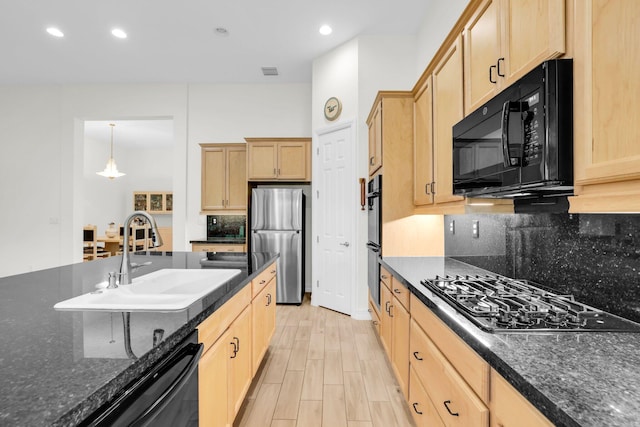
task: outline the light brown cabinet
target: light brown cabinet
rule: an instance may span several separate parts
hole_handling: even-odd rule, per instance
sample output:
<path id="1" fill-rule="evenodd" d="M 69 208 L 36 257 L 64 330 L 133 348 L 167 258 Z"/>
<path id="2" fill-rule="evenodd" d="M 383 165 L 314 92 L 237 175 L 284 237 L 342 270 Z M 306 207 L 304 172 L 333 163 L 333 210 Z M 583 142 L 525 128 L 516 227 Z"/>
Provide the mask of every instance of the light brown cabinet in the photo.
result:
<path id="1" fill-rule="evenodd" d="M 444 427 L 445 425 L 442 421 L 429 396 L 421 382 L 413 366 L 410 369 L 410 385 L 409 396 L 410 410 L 417 427 Z"/>
<path id="2" fill-rule="evenodd" d="M 247 202 L 246 161 L 246 144 L 200 144 L 201 148 L 202 166 L 201 172 L 202 176 L 201 183 L 201 210 L 204 212 L 233 210 L 238 211 L 246 210 Z"/>
<path id="3" fill-rule="evenodd" d="M 199 389 L 199 415 L 200 425 L 213 426 L 232 426 L 255 373 L 254 366 L 259 366 L 275 330 L 275 285 L 277 278 L 274 263 L 253 280 L 258 283 L 266 276 L 270 279 L 267 285 L 262 285 L 254 290 L 253 282 L 242 289 L 206 319 L 198 325 L 198 339 L 204 346 L 204 352 L 198 367 Z M 257 310 L 258 306 L 270 300 L 273 302 L 266 305 L 266 310 Z M 260 346 L 259 352 L 255 351 L 254 342 Z M 260 324 L 254 317 L 254 313 L 258 313 Z"/>
<path id="4" fill-rule="evenodd" d="M 396 292 L 401 285 L 394 284 L 395 279 L 387 270 L 381 267 L 381 282 L 380 286 L 381 300 L 382 307 L 384 312 L 380 314 L 380 337 L 404 396 L 408 399 L 409 373 L 409 360 L 408 356 L 409 346 L 409 323 L 410 319 L 408 307 L 408 303 L 404 307 L 403 303 L 405 299 L 400 293 Z M 408 297 L 408 292 L 406 288 L 404 290 Z"/>
<path id="5" fill-rule="evenodd" d="M 575 2 L 574 106 L 574 172 L 576 197 L 570 199 L 570 212 L 640 212 L 640 146 L 637 142 L 640 138 L 640 127 L 636 117 L 640 107 L 640 86 L 637 82 L 637 71 L 640 66 L 640 51 L 637 47 L 637 42 L 640 38 L 640 27 L 636 24 L 640 18 L 640 3 L 632 0 L 616 1 L 587 0 Z"/>
<path id="6" fill-rule="evenodd" d="M 368 125 L 368 137 L 369 157 L 368 168 L 370 178 L 379 170 L 382 165 L 382 132 L 383 128 L 382 121 L 382 102 L 380 101 L 375 106 L 367 123 Z"/>
<path id="7" fill-rule="evenodd" d="M 491 394 L 490 405 L 491 427 L 550 427 L 554 425 L 534 407 L 498 373 L 492 369 L 491 372 Z"/>
<path id="8" fill-rule="evenodd" d="M 445 203 L 463 200 L 463 197 L 453 195 L 453 178 L 452 127 L 464 117 L 463 105 L 463 73 L 462 40 L 460 35 L 448 48 L 442 58 L 435 67 L 432 75 L 433 89 L 433 135 L 435 183 L 433 191 L 435 203 Z"/>
<path id="9" fill-rule="evenodd" d="M 430 75 L 428 77 L 417 92 L 414 101 L 414 183 L 413 187 L 414 193 L 414 205 L 430 205 L 434 203 L 433 190 L 434 185 L 433 162 L 433 119 L 432 96 L 432 80 Z"/>
<path id="10" fill-rule="evenodd" d="M 247 142 L 247 180 L 252 181 L 294 181 L 307 182 L 311 181 L 311 138 L 244 138 Z"/>
<path id="11" fill-rule="evenodd" d="M 525 1 L 485 0 L 478 6 L 473 15 L 466 23 L 463 31 L 464 41 L 465 110 L 467 114 L 475 110 L 496 94 L 545 60 L 562 55 L 565 51 L 565 0 L 541 0 Z"/>
<path id="12" fill-rule="evenodd" d="M 265 270 L 266 271 L 258 277 L 252 281 L 253 295 L 252 307 L 253 335 L 252 347 L 253 355 L 252 368 L 254 376 L 267 350 L 272 337 L 275 331 L 276 305 L 276 269 L 275 264 Z"/>

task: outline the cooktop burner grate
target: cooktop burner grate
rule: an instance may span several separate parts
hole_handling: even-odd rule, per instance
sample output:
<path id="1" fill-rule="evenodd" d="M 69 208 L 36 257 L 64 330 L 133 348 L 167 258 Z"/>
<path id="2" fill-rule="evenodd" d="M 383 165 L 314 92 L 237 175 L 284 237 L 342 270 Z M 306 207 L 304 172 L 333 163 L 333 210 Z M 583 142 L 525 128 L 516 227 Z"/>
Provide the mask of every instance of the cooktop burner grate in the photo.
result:
<path id="1" fill-rule="evenodd" d="M 640 332 L 640 324 L 619 317 L 576 301 L 572 295 L 561 295 L 545 290 L 529 281 L 514 279 L 497 275 L 476 275 L 472 276 L 437 276 L 432 280 L 423 280 L 421 283 L 464 315 L 483 330 L 490 332 L 571 331 L 593 331 Z"/>

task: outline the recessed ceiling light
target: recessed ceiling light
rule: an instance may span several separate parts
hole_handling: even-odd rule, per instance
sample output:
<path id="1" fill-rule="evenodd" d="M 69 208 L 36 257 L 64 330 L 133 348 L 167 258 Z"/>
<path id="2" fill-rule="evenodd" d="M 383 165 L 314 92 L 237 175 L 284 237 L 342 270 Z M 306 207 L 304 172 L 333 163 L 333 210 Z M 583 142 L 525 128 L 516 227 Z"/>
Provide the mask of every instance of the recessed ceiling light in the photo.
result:
<path id="1" fill-rule="evenodd" d="M 216 27 L 215 30 L 216 35 L 221 36 L 227 36 L 229 35 L 229 31 L 226 28 L 222 27 Z"/>
<path id="2" fill-rule="evenodd" d="M 118 38 L 123 39 L 127 38 L 127 34 L 121 29 L 116 28 L 111 31 L 112 35 Z"/>
<path id="3" fill-rule="evenodd" d="M 322 25 L 319 30 L 320 34 L 324 35 L 328 35 L 332 33 L 332 29 L 330 26 L 326 25 Z"/>
<path id="4" fill-rule="evenodd" d="M 50 27 L 45 30 L 50 34 L 50 35 L 61 38 L 62 37 L 64 37 L 64 33 L 60 30 L 58 28 L 52 27 Z"/>

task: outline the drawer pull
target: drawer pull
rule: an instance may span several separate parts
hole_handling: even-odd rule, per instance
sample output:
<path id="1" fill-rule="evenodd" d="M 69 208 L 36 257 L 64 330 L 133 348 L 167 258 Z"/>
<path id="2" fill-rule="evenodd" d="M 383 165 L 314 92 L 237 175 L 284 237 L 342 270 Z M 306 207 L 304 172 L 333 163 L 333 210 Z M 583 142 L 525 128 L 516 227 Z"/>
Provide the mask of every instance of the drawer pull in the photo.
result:
<path id="1" fill-rule="evenodd" d="M 270 270 L 270 274 L 275 274 L 276 272 L 276 270 L 272 270 L 271 272 Z"/>
<path id="2" fill-rule="evenodd" d="M 403 293 L 402 292 L 401 290 L 396 288 L 395 290 L 394 288 L 394 293 L 399 294 Z"/>
<path id="3" fill-rule="evenodd" d="M 373 325 L 377 326 L 378 325 L 378 321 L 374 321 L 376 320 L 372 321 Z"/>
<path id="4" fill-rule="evenodd" d="M 380 277 L 383 279 L 387 279 L 388 277 L 386 275 L 382 274 Z"/>
<path id="5" fill-rule="evenodd" d="M 459 413 L 453 413 L 449 407 L 448 405 L 452 402 L 449 400 L 447 400 L 443 402 L 445 407 L 446 407 L 447 411 L 453 416 L 459 416 Z"/>
<path id="6" fill-rule="evenodd" d="M 370 313 L 373 311 L 369 308 L 368 311 Z"/>
<path id="7" fill-rule="evenodd" d="M 422 415 L 423 413 L 424 412 L 418 411 L 417 407 L 418 403 L 419 402 L 414 402 L 412 405 L 414 410 L 417 414 Z"/>
<path id="8" fill-rule="evenodd" d="M 416 360 L 422 361 L 424 359 L 418 356 L 419 352 L 415 351 L 417 352 L 413 352 L 413 355 Z"/>
<path id="9" fill-rule="evenodd" d="M 262 280 L 258 283 L 261 285 L 266 283 L 266 281 L 264 280 Z"/>

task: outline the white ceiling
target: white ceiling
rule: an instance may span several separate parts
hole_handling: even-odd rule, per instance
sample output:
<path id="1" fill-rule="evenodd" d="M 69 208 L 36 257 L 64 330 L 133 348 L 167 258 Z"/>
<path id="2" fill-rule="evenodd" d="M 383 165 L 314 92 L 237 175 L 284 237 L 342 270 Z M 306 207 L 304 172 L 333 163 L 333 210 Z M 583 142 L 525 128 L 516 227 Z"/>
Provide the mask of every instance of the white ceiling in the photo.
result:
<path id="1" fill-rule="evenodd" d="M 3 64 L 0 68 L 0 84 L 85 83 L 266 83 L 311 82 L 311 61 L 359 34 L 415 34 L 425 16 L 431 0 L 197 0 L 0 0 L 0 50 Z M 129 34 L 126 40 L 115 39 L 110 32 L 113 27 L 120 27 Z M 56 26 L 66 34 L 64 38 L 51 37 L 45 30 L 50 26 Z M 278 67 L 279 77 L 262 76 L 261 67 Z M 330 36 L 321 36 L 317 30 L 323 24 L 329 24 L 334 30 Z M 216 36 L 216 27 L 225 27 L 229 36 Z"/>

